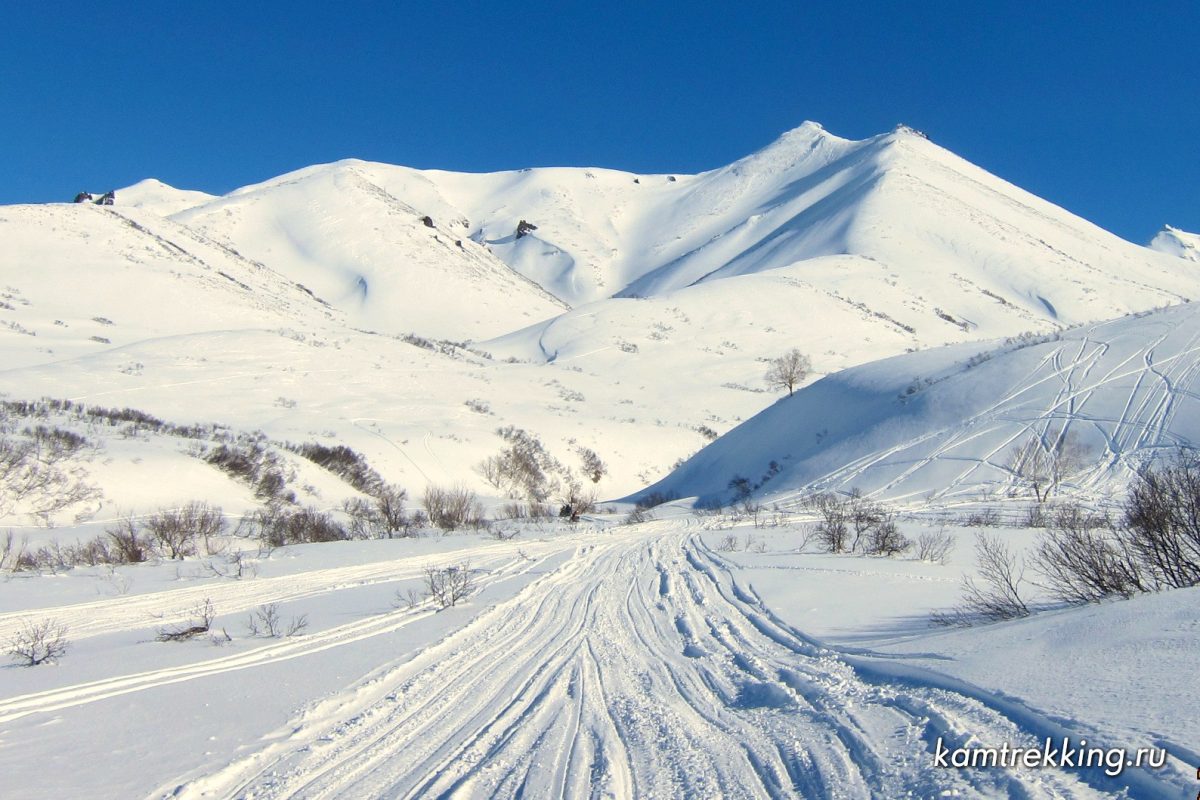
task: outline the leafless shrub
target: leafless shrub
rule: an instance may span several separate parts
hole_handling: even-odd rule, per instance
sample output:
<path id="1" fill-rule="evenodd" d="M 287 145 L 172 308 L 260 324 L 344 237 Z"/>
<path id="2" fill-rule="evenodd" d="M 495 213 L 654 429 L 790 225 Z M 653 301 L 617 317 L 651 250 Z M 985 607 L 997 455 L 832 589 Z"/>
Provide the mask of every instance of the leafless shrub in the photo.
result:
<path id="1" fill-rule="evenodd" d="M 865 537 L 869 538 L 874 532 L 877 527 L 884 523 L 886 514 L 885 509 L 879 504 L 862 497 L 860 492 L 853 490 L 848 498 L 844 501 L 846 509 L 846 517 L 854 536 L 848 549 L 853 552 L 858 551 L 870 552 Z"/>
<path id="2" fill-rule="evenodd" d="M 915 554 L 917 560 L 944 564 L 955 545 L 955 538 L 942 529 L 937 531 L 925 531 L 918 536 L 915 543 Z"/>
<path id="3" fill-rule="evenodd" d="M 487 458 L 477 467 L 477 471 L 492 485 L 514 498 L 523 497 L 532 502 L 543 502 L 559 489 L 558 475 L 567 476 L 568 470 L 550 454 L 536 436 L 522 429 L 507 425 L 495 431 L 508 445 L 498 454 Z"/>
<path id="4" fill-rule="evenodd" d="M 596 495 L 594 490 L 585 490 L 577 483 L 571 482 L 562 498 L 559 514 L 559 518 L 567 518 L 573 521 L 577 521 L 580 515 L 593 512 L 596 506 Z"/>
<path id="5" fill-rule="evenodd" d="M 352 539 L 407 537 L 415 535 L 415 518 L 405 510 L 406 491 L 383 483 L 369 499 L 360 497 L 350 498 L 343 502 L 343 509 L 350 519 L 349 535 Z"/>
<path id="6" fill-rule="evenodd" d="M 653 515 L 649 510 L 635 506 L 626 516 L 623 521 L 623 525 L 632 525 L 644 523 L 653 519 Z"/>
<path id="7" fill-rule="evenodd" d="M 471 410 L 477 413 L 486 415 L 491 414 L 490 404 L 483 400 L 477 399 L 469 399 L 463 403 Z"/>
<path id="8" fill-rule="evenodd" d="M 0 571 L 16 571 L 21 563 L 29 540 L 25 538 L 15 542 L 12 530 L 6 532 L 4 536 L 0 538 Z"/>
<path id="9" fill-rule="evenodd" d="M 1111 532 L 1082 525 L 1067 525 L 1050 529 L 1041 534 L 1031 559 L 1032 566 L 1044 581 L 1041 585 L 1061 601 L 1074 604 L 1093 602 L 1112 596 L 1129 597 L 1150 587 L 1136 558 Z"/>
<path id="10" fill-rule="evenodd" d="M 48 520 L 55 514 L 72 506 L 95 499 L 100 495 L 98 490 L 86 483 L 81 467 L 69 463 L 88 443 L 86 439 L 66 430 L 40 425 L 24 429 L 23 438 L 0 433 L 0 513 L 7 513 L 21 506 L 34 517 Z"/>
<path id="11" fill-rule="evenodd" d="M 1016 481 L 1025 485 L 1032 490 L 1038 503 L 1045 502 L 1052 490 L 1057 487 L 1063 478 L 1081 468 L 1090 451 L 1089 447 L 1081 441 L 1075 432 L 1064 428 L 1056 433 L 1050 429 L 1041 435 L 1033 434 L 1025 441 L 1013 447 L 1010 452 L 1007 465 Z"/>
<path id="12" fill-rule="evenodd" d="M 814 525 L 802 525 L 797 530 L 799 537 L 795 549 L 796 552 L 804 552 L 813 541 L 817 539 L 818 535 L 818 528 Z"/>
<path id="13" fill-rule="evenodd" d="M 258 573 L 256 565 L 252 562 L 246 551 L 236 550 L 224 556 L 223 562 L 219 563 L 215 560 L 210 560 L 205 564 L 209 573 L 216 577 L 237 580 L 249 577 L 256 577 Z"/>
<path id="14" fill-rule="evenodd" d="M 487 530 L 489 536 L 498 541 L 508 541 L 517 537 L 520 531 L 516 528 L 506 528 L 500 525 L 491 525 Z"/>
<path id="15" fill-rule="evenodd" d="M 475 587 L 474 575 L 468 561 L 461 564 L 442 568 L 428 567 L 424 570 L 426 595 L 441 609 L 453 606 L 470 595 Z"/>
<path id="16" fill-rule="evenodd" d="M 866 532 L 863 544 L 863 552 L 869 555 L 876 555 L 892 557 L 905 552 L 912 547 L 912 541 L 902 534 L 890 513 L 881 513 Z"/>
<path id="17" fill-rule="evenodd" d="M 119 519 L 105 531 L 118 563 L 141 563 L 147 560 L 150 556 L 152 549 L 150 542 L 142 535 L 136 519 L 131 515 L 126 515 Z"/>
<path id="18" fill-rule="evenodd" d="M 717 550 L 721 552 L 734 552 L 738 546 L 738 540 L 736 536 L 732 534 L 728 534 L 717 544 Z"/>
<path id="19" fill-rule="evenodd" d="M 576 446 L 575 450 L 581 461 L 584 476 L 593 483 L 598 483 L 607 473 L 607 468 L 602 459 L 592 449 L 582 446 Z"/>
<path id="20" fill-rule="evenodd" d="M 426 513 L 434 526 L 446 531 L 453 530 L 465 526 L 477 528 L 484 527 L 483 509 L 474 492 L 462 486 L 446 488 L 431 485 L 426 488 L 423 498 Z"/>
<path id="21" fill-rule="evenodd" d="M 821 493 L 810 499 L 810 505 L 817 511 L 821 518 L 816 527 L 816 538 L 818 543 L 826 552 L 839 553 L 848 550 L 849 525 L 849 507 L 844 499 L 832 493 Z"/>
<path id="22" fill-rule="evenodd" d="M 501 519 L 518 520 L 548 520 L 553 518 L 552 508 L 548 504 L 534 503 L 509 503 L 502 506 L 499 510 L 498 515 Z"/>
<path id="23" fill-rule="evenodd" d="M 998 510 L 992 507 L 987 507 L 968 513 L 959 523 L 965 527 L 998 527 L 1000 524 L 1000 516 Z"/>
<path id="24" fill-rule="evenodd" d="M 385 485 L 384 480 L 369 464 L 363 455 L 344 445 L 328 446 L 314 442 L 297 445 L 287 445 L 288 448 L 341 478 L 359 491 L 369 495 L 376 495 Z"/>
<path id="25" fill-rule="evenodd" d="M 341 541 L 351 539 L 351 534 L 331 514 L 309 507 L 297 509 L 273 505 L 269 505 L 244 518 L 238 528 L 239 535 L 258 539 L 261 545 L 269 549 L 295 544 Z"/>
<path id="26" fill-rule="evenodd" d="M 1144 468 L 1131 487 L 1125 506 L 1123 523 L 1118 534 L 1123 546 L 1137 559 L 1154 584 L 1174 588 L 1182 588 L 1200 584 L 1200 456 L 1191 451 L 1181 451 L 1169 460 Z"/>
<path id="27" fill-rule="evenodd" d="M 1021 525 L 1026 528 L 1043 528 L 1048 527 L 1051 523 L 1051 517 L 1044 505 L 1038 503 L 1028 506 L 1026 513 Z"/>
<path id="28" fill-rule="evenodd" d="M 160 628 L 156 637 L 159 642 L 176 641 L 185 641 L 208 633 L 215 617 L 215 611 L 211 599 L 205 598 L 191 613 L 191 619 L 187 622 L 169 627 Z"/>
<path id="29" fill-rule="evenodd" d="M 197 541 L 205 544 L 206 552 L 211 552 L 210 542 L 224 531 L 225 523 L 221 510 L 202 502 L 192 502 L 180 508 L 161 510 L 145 520 L 145 528 L 155 549 L 162 557 L 174 560 L 197 554 Z"/>
<path id="30" fill-rule="evenodd" d="M 285 622 L 279 612 L 278 604 L 272 603 L 261 605 L 249 615 L 247 625 L 250 635 L 255 637 L 262 636 L 273 638 L 289 638 L 302 632 L 308 626 L 307 615 L 295 616 Z"/>
<path id="31" fill-rule="evenodd" d="M 1028 616 L 1031 612 L 1020 593 L 1024 570 L 1017 557 L 999 537 L 980 533 L 976 537 L 975 547 L 981 584 L 968 576 L 963 576 L 961 605 L 949 612 L 936 612 L 932 617 L 935 624 L 968 625 L 980 621 L 992 622 Z"/>
<path id="32" fill-rule="evenodd" d="M 404 591 L 397 590 L 395 594 L 393 604 L 398 608 L 403 607 L 411 610 L 420 605 L 425 596 L 413 588 L 409 588 Z"/>
<path id="33" fill-rule="evenodd" d="M 26 666 L 32 666 L 55 662 L 64 656 L 69 646 L 66 626 L 47 617 L 40 622 L 26 621 L 20 630 L 11 637 L 7 643 L 6 653 L 17 663 Z"/>
<path id="34" fill-rule="evenodd" d="M 264 436 L 260 435 L 242 437 L 239 441 L 222 443 L 212 450 L 204 459 L 231 476 L 244 482 L 254 489 L 256 497 L 270 503 L 295 502 L 295 494 L 287 488 L 287 477 L 284 473 L 283 465 L 277 455 L 269 450 Z"/>

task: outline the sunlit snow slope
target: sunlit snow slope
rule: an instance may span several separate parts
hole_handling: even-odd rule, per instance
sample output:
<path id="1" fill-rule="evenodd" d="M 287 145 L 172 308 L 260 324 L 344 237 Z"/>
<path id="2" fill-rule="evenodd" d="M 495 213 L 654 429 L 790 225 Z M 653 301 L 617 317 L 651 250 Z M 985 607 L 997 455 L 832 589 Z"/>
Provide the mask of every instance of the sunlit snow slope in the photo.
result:
<path id="1" fill-rule="evenodd" d="M 884 360 L 830 376 L 778 403 L 710 445 L 654 489 L 683 496 L 726 497 L 730 479 L 740 475 L 759 485 L 761 493 L 783 497 L 804 488 L 857 489 L 877 497 L 910 501 L 967 499 L 1031 493 L 1024 479 L 1014 472 L 1013 450 L 1033 440 L 1049 452 L 1063 452 L 1062 441 L 1075 456 L 1061 471 L 1059 489 L 1106 496 L 1146 460 L 1200 440 L 1200 305 L 1188 305 L 1079 328 L 1046 340 L 1001 343 L 985 350 L 962 344 Z"/>

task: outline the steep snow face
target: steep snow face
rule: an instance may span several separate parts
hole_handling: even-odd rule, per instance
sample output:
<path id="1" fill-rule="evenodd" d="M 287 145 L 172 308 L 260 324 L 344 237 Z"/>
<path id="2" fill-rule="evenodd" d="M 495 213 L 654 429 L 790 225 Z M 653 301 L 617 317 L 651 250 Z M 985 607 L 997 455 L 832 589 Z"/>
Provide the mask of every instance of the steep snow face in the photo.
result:
<path id="1" fill-rule="evenodd" d="M 1159 232 L 1149 244 L 1150 248 L 1159 252 L 1183 258 L 1191 261 L 1200 262 L 1200 235 L 1179 230 L 1170 226 L 1165 226 L 1163 230 Z"/>
<path id="2" fill-rule="evenodd" d="M 408 176 L 412 172 L 401 168 L 377 168 L 354 161 L 305 169 L 175 214 L 172 219 L 291 277 L 346 314 L 348 321 L 355 326 L 391 333 L 415 332 L 440 338 L 473 339 L 496 335 L 561 312 L 565 306 L 470 239 L 465 221 L 443 203 L 421 202 L 420 191 L 408 195 L 417 206 L 387 191 L 374 179 L 379 171 Z M 413 177 L 412 185 L 421 187 L 419 176 Z"/>
<path id="3" fill-rule="evenodd" d="M 893 358 L 835 374 L 779 402 L 700 452 L 654 489 L 686 496 L 723 497 L 733 476 L 747 477 L 761 492 L 782 499 L 803 488 L 856 489 L 880 498 L 920 502 L 1032 493 L 1027 476 L 1015 469 L 1014 451 L 1031 443 L 1045 452 L 1064 455 L 1052 477 L 1057 487 L 1103 498 L 1148 459 L 1200 439 L 1200 305 L 1188 305 L 1076 329 L 1061 335 L 997 344 L 983 350 L 977 345 L 961 345 Z"/>

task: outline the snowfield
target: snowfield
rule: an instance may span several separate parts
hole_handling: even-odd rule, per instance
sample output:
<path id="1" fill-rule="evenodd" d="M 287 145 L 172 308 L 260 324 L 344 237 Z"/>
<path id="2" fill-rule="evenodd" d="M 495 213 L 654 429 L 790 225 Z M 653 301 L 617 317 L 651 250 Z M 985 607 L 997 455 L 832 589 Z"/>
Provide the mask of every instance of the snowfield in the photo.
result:
<path id="1" fill-rule="evenodd" d="M 1167 227 L 1148 248 L 1130 244 L 973 166 L 905 127 L 859 142 L 806 123 L 753 155 L 699 175 L 639 175 L 596 168 L 548 168 L 470 175 L 350 160 L 307 168 L 218 197 L 147 180 L 117 192 L 115 205 L 0 206 L 0 644 L 6 652 L 35 624 L 65 625 L 65 651 L 36 666 L 0 663 L 0 798 L 801 797 L 1191 797 L 1200 760 L 1200 704 L 1190 678 L 1200 654 L 1195 587 L 1069 608 L 1026 571 L 1021 582 L 1032 616 L 973 627 L 939 627 L 930 616 L 960 603 L 963 576 L 979 579 L 974 526 L 985 525 L 1025 563 L 1042 535 L 1035 496 L 1117 516 L 1137 471 L 1200 439 L 1200 311 L 1195 236 Z M 942 559 L 820 552 L 811 497 L 820 490 L 880 503 L 910 539 L 935 532 L 949 547 Z M 944 768 L 939 748 L 1036 748 L 1064 740 L 1106 748 L 1166 750 L 1163 765 Z M 180 557 L 124 538 L 190 508 L 216 525 Z M 437 489 L 460 490 L 487 521 L 443 530 L 410 512 L 435 512 Z M 793 397 L 780 397 L 763 379 L 770 362 L 794 347 L 812 360 Z M 1066 457 L 1035 487 L 1013 454 L 1031 444 Z M 409 517 L 385 533 L 376 505 L 402 488 Z M 524 464 L 528 484 L 506 483 L 495 464 Z M 463 581 L 454 603 L 437 601 L 437 581 Z M 289 519 L 310 526 L 286 542 L 275 538 Z"/>

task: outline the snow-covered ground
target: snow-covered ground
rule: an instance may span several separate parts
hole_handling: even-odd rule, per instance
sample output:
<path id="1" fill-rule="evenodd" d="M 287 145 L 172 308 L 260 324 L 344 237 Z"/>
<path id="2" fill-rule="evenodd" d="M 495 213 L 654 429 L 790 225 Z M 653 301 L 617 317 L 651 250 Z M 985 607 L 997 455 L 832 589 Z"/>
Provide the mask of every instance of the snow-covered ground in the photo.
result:
<path id="1" fill-rule="evenodd" d="M 1184 678 L 1198 654 L 1192 591 L 1044 614 L 995 627 L 949 631 L 929 626 L 928 611 L 954 602 L 960 573 L 972 570 L 967 530 L 946 564 L 796 552 L 805 521 L 790 519 L 776 527 L 665 513 L 663 520 L 615 528 L 602 521 L 569 532 L 560 524 L 501 543 L 471 535 L 288 547 L 252 561 L 256 570 L 239 580 L 212 576 L 197 561 L 123 567 L 110 574 L 80 569 L 59 578 L 61 600 L 0 614 L 0 631 L 11 632 L 21 619 L 50 617 L 70 624 L 70 653 L 52 668 L 4 668 L 0 688 L 0 759 L 7 797 L 203 797 L 592 796 L 908 796 L 1175 797 L 1190 787 L 1198 705 Z M 1130 769 L 1110 780 L 1101 769 L 944 769 L 933 764 L 938 737 L 950 746 L 1039 746 L 1047 735 L 1109 747 L 1165 747 L 1172 756 L 1162 770 Z M 404 600 L 426 567 L 468 561 L 479 587 L 466 603 L 440 611 Z M 307 614 L 308 627 L 292 638 L 252 638 L 245 619 L 267 603 L 277 603 L 284 620 Z M 214 636 L 183 642 L 156 642 L 156 632 L 186 622 L 206 598 L 215 607 Z M 9 600 L 27 584 L 47 578 L 17 575 L 0 587 Z M 1122 626 L 1122 649 L 1114 651 L 1114 626 Z M 739 544 L 723 553 L 728 535 Z"/>

